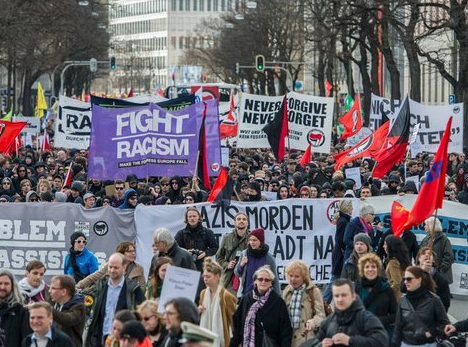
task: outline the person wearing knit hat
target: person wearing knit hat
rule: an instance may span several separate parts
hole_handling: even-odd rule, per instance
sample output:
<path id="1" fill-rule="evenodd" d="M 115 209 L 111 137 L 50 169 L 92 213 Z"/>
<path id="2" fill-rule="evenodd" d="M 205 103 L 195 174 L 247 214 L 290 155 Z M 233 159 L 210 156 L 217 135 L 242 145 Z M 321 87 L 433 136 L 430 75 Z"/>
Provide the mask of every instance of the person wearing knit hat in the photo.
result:
<path id="1" fill-rule="evenodd" d="M 120 332 L 120 347 L 152 347 L 151 340 L 147 336 L 146 330 L 140 321 L 132 320 L 124 323 Z"/>
<path id="2" fill-rule="evenodd" d="M 279 284 L 275 259 L 269 252 L 269 247 L 265 242 L 265 230 L 261 228 L 253 229 L 249 234 L 247 249 L 241 252 L 239 259 L 241 260 L 236 265 L 234 272 L 240 279 L 239 287 L 237 293 L 237 297 L 240 298 L 244 295 L 251 292 L 254 288 L 254 274 L 261 266 L 269 265 L 275 276 L 273 287 L 276 292 L 281 295 L 280 285 Z"/>
<path id="3" fill-rule="evenodd" d="M 371 244 L 371 238 L 365 233 L 359 233 L 354 236 L 353 243 L 354 244 L 353 251 L 349 258 L 345 262 L 342 273 L 341 277 L 346 278 L 356 283 L 356 282 L 360 280 L 360 276 L 358 268 L 358 263 L 360 258 L 366 254 L 372 251 Z"/>
<path id="4" fill-rule="evenodd" d="M 90 274 L 96 272 L 99 268 L 98 260 L 93 253 L 86 248 L 87 238 L 85 234 L 80 231 L 75 231 L 70 237 L 71 246 L 68 253 L 65 258 L 64 274 L 72 276 L 77 283 Z"/>

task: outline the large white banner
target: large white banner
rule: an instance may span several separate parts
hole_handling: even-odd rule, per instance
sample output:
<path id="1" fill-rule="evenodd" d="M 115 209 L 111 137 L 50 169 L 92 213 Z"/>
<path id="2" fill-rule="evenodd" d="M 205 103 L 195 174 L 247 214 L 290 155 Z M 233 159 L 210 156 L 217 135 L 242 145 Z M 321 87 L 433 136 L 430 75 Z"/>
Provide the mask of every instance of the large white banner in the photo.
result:
<path id="1" fill-rule="evenodd" d="M 55 129 L 54 146 L 57 147 L 83 149 L 87 149 L 89 146 L 91 126 L 91 120 L 92 116 L 91 111 L 91 104 L 64 96 L 60 94 L 59 101 L 59 107 L 58 116 L 55 121 Z"/>
<path id="2" fill-rule="evenodd" d="M 288 199 L 288 200 L 254 203 L 243 203 L 233 202 L 228 208 L 206 203 L 195 205 L 201 211 L 204 221 L 203 225 L 212 230 L 220 243 L 223 235 L 232 231 L 233 227 L 233 220 L 237 212 L 242 211 L 248 214 L 250 225 L 250 229 L 261 228 L 265 229 L 265 239 L 270 248 L 270 253 L 276 258 L 277 270 L 280 282 L 285 282 L 285 267 L 291 260 L 302 259 L 309 265 L 311 275 L 317 283 L 327 283 L 331 277 L 331 254 L 334 242 L 335 226 L 332 222 L 338 200 L 330 199 Z M 135 223 L 137 230 L 137 259 L 148 272 L 151 260 L 147 255 L 152 253 L 152 236 L 154 231 L 161 227 L 167 228 L 175 235 L 177 231 L 185 227 L 183 220 L 187 205 L 178 205 L 151 207 L 138 205 L 135 214 Z M 357 212 L 360 201 L 356 199 L 355 203 Z"/>
<path id="3" fill-rule="evenodd" d="M 266 96 L 244 93 L 242 96 L 242 100 L 238 120 L 239 125 L 237 143 L 237 148 L 266 148 L 270 147 L 267 136 L 262 130 L 264 126 L 273 120 L 277 112 L 281 107 L 284 96 Z"/>
<path id="4" fill-rule="evenodd" d="M 288 106 L 289 139 L 286 140 L 286 146 L 294 149 L 305 150 L 310 143 L 312 147 L 312 152 L 319 153 L 329 153 L 330 150 L 334 103 L 332 98 L 319 97 L 291 92 L 287 94 Z M 239 118 L 239 130 L 238 134 L 237 147 L 242 148 L 266 148 L 270 147 L 266 135 L 262 129 L 273 120 L 276 114 L 281 108 L 284 96 L 263 96 L 248 94 L 243 94 Z"/>
<path id="5" fill-rule="evenodd" d="M 424 105 L 415 101 L 410 99 L 411 128 L 417 124 L 421 124 L 416 139 L 416 144 L 421 147 L 424 151 L 435 153 L 439 146 L 441 138 L 445 130 L 449 117 L 453 115 L 452 132 L 448 151 L 460 153 L 463 151 L 463 128 L 464 124 L 463 115 L 464 114 L 463 103 L 436 106 Z M 382 114 L 392 121 L 397 116 L 401 102 L 400 100 L 394 100 L 380 97 L 372 94 L 369 128 L 374 131 L 382 125 Z"/>
<path id="6" fill-rule="evenodd" d="M 89 237 L 87 246 L 96 256 L 102 265 L 115 250 L 118 243 L 124 240 L 133 241 L 136 233 L 133 222 L 133 210 L 121 210 L 108 207 L 104 207 L 86 210 L 79 204 L 71 203 L 3 203 L 0 210 L 0 268 L 10 269 L 15 275 L 22 276 L 28 262 L 34 259 L 40 260 L 45 264 L 47 280 L 54 275 L 63 274 L 64 262 L 65 257 L 70 247 L 70 237 L 73 232 L 80 231 Z"/>
<path id="7" fill-rule="evenodd" d="M 467 216 L 468 206 L 460 203 L 448 201 L 444 201 L 442 209 L 439 209 L 437 216 L 441 221 L 444 232 L 451 242 L 455 257 L 455 263 L 452 267 L 454 283 L 450 285 L 452 294 L 468 295 L 468 214 Z M 382 221 L 386 230 L 390 227 L 391 223 L 390 212 L 393 201 L 397 200 L 407 208 L 411 208 L 417 196 L 415 195 L 407 195 L 403 196 L 387 196 L 375 197 L 367 200 L 375 207 L 376 213 L 376 218 Z M 412 229 L 416 235 L 419 242 L 426 236 L 423 223 L 421 225 Z"/>
<path id="8" fill-rule="evenodd" d="M 332 128 L 333 118 L 334 102 L 333 98 L 320 97 L 307 95 L 294 92 L 287 93 L 288 103 L 289 137 L 290 148 L 301 150 L 306 150 L 309 144 L 311 144 L 311 149 L 313 153 L 329 153 L 330 149 Z"/>

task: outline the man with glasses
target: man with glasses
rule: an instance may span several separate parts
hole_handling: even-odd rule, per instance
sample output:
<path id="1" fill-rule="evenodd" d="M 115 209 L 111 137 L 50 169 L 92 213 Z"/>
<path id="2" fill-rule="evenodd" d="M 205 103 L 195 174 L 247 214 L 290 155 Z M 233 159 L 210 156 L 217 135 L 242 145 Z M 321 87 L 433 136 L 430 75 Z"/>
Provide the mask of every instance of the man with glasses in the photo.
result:
<path id="1" fill-rule="evenodd" d="M 182 338 L 182 331 L 181 322 L 189 322 L 198 325 L 200 319 L 198 310 L 193 301 L 186 298 L 180 298 L 175 298 L 170 300 L 165 303 L 165 309 L 164 316 L 166 324 L 166 328 L 169 332 L 161 346 L 180 346 L 179 340 Z"/>
<path id="2" fill-rule="evenodd" d="M 125 191 L 124 196 L 124 200 L 123 204 L 119 206 L 119 209 L 135 209 L 138 203 L 138 196 L 137 192 L 134 189 L 130 188 Z"/>
<path id="3" fill-rule="evenodd" d="M 170 181 L 168 177 L 162 177 L 159 181 L 159 182 L 161 186 L 161 193 L 162 195 L 166 195 L 169 193 L 170 187 Z"/>
<path id="4" fill-rule="evenodd" d="M 344 258 L 345 260 L 349 258 L 353 250 L 353 242 L 356 235 L 360 233 L 364 233 L 368 235 L 371 239 L 371 251 L 377 248 L 382 232 L 383 226 L 381 221 L 377 224 L 373 224 L 375 213 L 374 207 L 367 204 L 363 204 L 360 209 L 359 216 L 352 218 L 346 227 L 344 237 L 345 249 Z"/>
<path id="5" fill-rule="evenodd" d="M 112 196 L 112 201 L 111 206 L 113 207 L 117 207 L 121 206 L 124 202 L 125 182 L 122 180 L 116 180 L 114 183 L 114 193 Z"/>
<path id="6" fill-rule="evenodd" d="M 83 342 L 82 337 L 85 323 L 86 313 L 86 309 L 83 296 L 77 294 L 75 288 L 75 281 L 71 276 L 63 275 L 57 275 L 52 278 L 50 287 L 49 288 L 50 295 L 54 303 L 52 312 L 53 314 L 53 319 L 57 329 L 67 334 L 72 339 L 74 347 L 81 347 Z"/>

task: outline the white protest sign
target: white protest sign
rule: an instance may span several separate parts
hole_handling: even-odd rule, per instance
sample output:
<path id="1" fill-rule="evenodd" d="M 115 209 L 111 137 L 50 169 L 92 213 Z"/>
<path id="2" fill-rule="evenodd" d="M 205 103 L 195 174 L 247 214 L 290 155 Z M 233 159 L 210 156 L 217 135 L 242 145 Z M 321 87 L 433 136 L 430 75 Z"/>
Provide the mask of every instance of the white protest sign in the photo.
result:
<path id="1" fill-rule="evenodd" d="M 54 145 L 57 147 L 83 149 L 89 148 L 92 115 L 91 110 L 91 104 L 64 96 L 60 94 L 59 101 L 59 106 L 58 115 L 55 124 L 55 130 Z"/>
<path id="2" fill-rule="evenodd" d="M 162 314 L 165 310 L 165 306 L 166 302 L 173 298 L 182 297 L 186 298 L 194 302 L 199 284 L 201 274 L 197 271 L 173 266 L 168 266 L 162 288 L 158 306 L 158 312 Z"/>
<path id="3" fill-rule="evenodd" d="M 385 98 L 372 94 L 371 98 L 371 102 L 370 119 L 369 128 L 374 131 L 380 127 L 383 123 L 383 115 L 390 120 L 393 120 L 397 115 L 402 101 L 391 99 Z"/>
<path id="4" fill-rule="evenodd" d="M 243 93 L 240 111 L 238 117 L 239 128 L 237 142 L 237 148 L 269 148 L 270 146 L 266 134 L 262 130 L 264 126 L 273 120 L 277 112 L 281 107 L 284 96 L 265 96 Z"/>
<path id="5" fill-rule="evenodd" d="M 221 158 L 222 166 L 227 167 L 229 167 L 229 148 L 227 147 L 221 147 Z"/>
<path id="6" fill-rule="evenodd" d="M 416 157 L 419 153 L 423 152 L 423 147 L 421 143 L 417 142 L 416 142 L 410 145 L 411 157 L 412 158 L 416 158 Z"/>
<path id="7" fill-rule="evenodd" d="M 288 105 L 289 145 L 291 149 L 305 150 L 311 144 L 312 153 L 329 153 L 331 141 L 334 104 L 333 98 L 320 97 L 307 95 L 294 92 L 289 92 L 287 95 Z"/>
<path id="8" fill-rule="evenodd" d="M 41 130 L 41 118 L 35 117 L 16 117 L 15 121 L 23 121 L 27 122 L 27 125 L 20 131 L 24 133 L 36 134 L 40 132 Z"/>
<path id="9" fill-rule="evenodd" d="M 414 144 L 417 138 L 417 135 L 419 131 L 421 125 L 422 124 L 418 123 L 414 125 L 413 129 L 409 142 L 410 145 Z"/>
<path id="10" fill-rule="evenodd" d="M 462 153 L 463 149 L 463 128 L 464 124 L 463 117 L 464 112 L 463 103 L 452 104 L 450 105 L 432 106 L 424 105 L 410 99 L 410 103 L 411 125 L 421 124 L 417 137 L 423 148 L 427 152 L 435 153 L 439 147 L 442 136 L 444 134 L 449 117 L 453 115 L 453 119 L 450 140 L 448 147 L 448 152 Z"/>
<path id="11" fill-rule="evenodd" d="M 345 175 L 346 179 L 350 179 L 354 180 L 356 184 L 356 188 L 359 189 L 362 187 L 361 181 L 360 168 L 356 167 L 357 168 L 349 168 L 345 169 Z"/>

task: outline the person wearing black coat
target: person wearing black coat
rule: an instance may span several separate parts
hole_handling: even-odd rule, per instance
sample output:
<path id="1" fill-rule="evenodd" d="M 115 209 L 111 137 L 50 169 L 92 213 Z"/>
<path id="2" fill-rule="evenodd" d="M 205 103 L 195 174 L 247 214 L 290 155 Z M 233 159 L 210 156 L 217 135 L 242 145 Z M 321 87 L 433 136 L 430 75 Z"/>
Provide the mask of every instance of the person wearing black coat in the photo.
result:
<path id="1" fill-rule="evenodd" d="M 200 212 L 194 207 L 190 207 L 186 209 L 185 218 L 186 227 L 180 230 L 176 233 L 175 240 L 179 246 L 188 250 L 193 256 L 198 271 L 203 272 L 203 261 L 206 256 L 215 256 L 219 246 L 214 235 L 213 231 L 202 226 L 202 218 Z"/>
<path id="2" fill-rule="evenodd" d="M 393 333 L 397 303 L 396 297 L 394 292 L 386 278 L 382 277 L 382 263 L 380 259 L 376 254 L 368 253 L 360 258 L 358 266 L 361 277 L 361 281 L 359 281 L 355 291 L 363 302 L 365 308 L 376 315 L 384 326 L 390 338 Z"/>
<path id="3" fill-rule="evenodd" d="M 435 346 L 436 336 L 442 336 L 445 326 L 450 323 L 442 303 L 439 297 L 433 293 L 434 289 L 434 283 L 430 275 L 420 267 L 416 266 L 411 266 L 406 269 L 404 277 L 405 284 L 407 288 L 407 294 L 400 300 L 396 315 L 395 325 L 395 329 L 392 340 L 392 347 L 398 347 L 403 343 L 411 345 L 422 345 L 426 344 Z"/>
<path id="4" fill-rule="evenodd" d="M 401 236 L 401 238 L 407 247 L 409 254 L 410 258 L 416 261 L 417 259 L 417 255 L 419 250 L 419 246 L 417 241 L 416 236 L 411 230 L 405 230 Z M 386 253 L 384 249 L 385 238 L 393 233 L 390 228 L 381 236 L 378 247 L 376 252 L 383 261 L 386 256 Z"/>
<path id="5" fill-rule="evenodd" d="M 338 211 L 335 215 L 336 229 L 334 246 L 332 252 L 332 277 L 328 286 L 325 291 L 323 295 L 325 300 L 330 304 L 332 300 L 331 285 L 336 279 L 340 277 L 343 269 L 344 261 L 344 255 L 345 249 L 344 236 L 346 227 L 350 220 L 353 212 L 352 200 L 348 199 L 344 199 L 339 202 L 337 207 Z"/>
<path id="6" fill-rule="evenodd" d="M 388 336 L 380 320 L 372 313 L 366 310 L 362 302 L 357 296 L 355 292 L 353 283 L 349 280 L 345 279 L 339 279 L 333 283 L 333 291 L 335 307 L 335 311 L 323 321 L 316 335 L 310 342 L 309 346 L 313 347 L 325 345 L 330 346 L 350 346 L 385 347 L 389 345 L 389 341 Z"/>
<path id="7" fill-rule="evenodd" d="M 275 277 L 269 266 L 262 266 L 255 272 L 254 277 L 255 282 L 253 290 L 242 297 L 236 310 L 233 317 L 233 330 L 232 337 L 229 344 L 230 347 L 247 346 L 253 342 L 255 346 L 264 346 L 265 338 L 269 339 L 275 347 L 290 347 L 292 339 L 293 332 L 289 314 L 285 302 L 279 294 L 273 289 L 272 284 Z"/>

